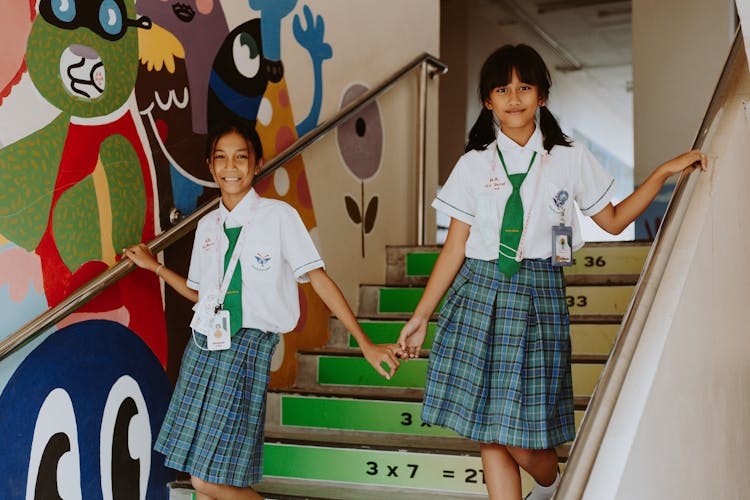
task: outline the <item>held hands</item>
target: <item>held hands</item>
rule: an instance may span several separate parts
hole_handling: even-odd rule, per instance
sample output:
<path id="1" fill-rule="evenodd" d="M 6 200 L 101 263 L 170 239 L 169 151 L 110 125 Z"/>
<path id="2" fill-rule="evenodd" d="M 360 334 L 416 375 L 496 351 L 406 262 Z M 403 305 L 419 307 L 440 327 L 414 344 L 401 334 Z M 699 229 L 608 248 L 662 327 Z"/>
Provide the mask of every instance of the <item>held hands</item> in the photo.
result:
<path id="1" fill-rule="evenodd" d="M 397 356 L 400 347 L 396 344 L 377 344 L 370 343 L 361 346 L 362 352 L 366 359 L 377 372 L 387 379 L 390 380 L 395 373 L 400 363 Z M 389 368 L 388 372 L 383 368 L 382 363 L 385 363 Z"/>
<path id="2" fill-rule="evenodd" d="M 701 150 L 691 150 L 672 159 L 657 167 L 664 175 L 665 177 L 669 177 L 682 171 L 688 169 L 691 171 L 699 167 L 701 171 L 705 171 L 707 167 L 707 157 Z"/>
<path id="3" fill-rule="evenodd" d="M 146 245 L 142 243 L 123 249 L 123 258 L 128 258 L 139 267 L 150 271 L 155 272 L 160 265 Z"/>
<path id="4" fill-rule="evenodd" d="M 422 346 L 427 332 L 428 320 L 414 316 L 411 317 L 402 329 L 398 342 L 400 349 L 399 356 L 403 359 L 411 359 L 419 357 Z"/>

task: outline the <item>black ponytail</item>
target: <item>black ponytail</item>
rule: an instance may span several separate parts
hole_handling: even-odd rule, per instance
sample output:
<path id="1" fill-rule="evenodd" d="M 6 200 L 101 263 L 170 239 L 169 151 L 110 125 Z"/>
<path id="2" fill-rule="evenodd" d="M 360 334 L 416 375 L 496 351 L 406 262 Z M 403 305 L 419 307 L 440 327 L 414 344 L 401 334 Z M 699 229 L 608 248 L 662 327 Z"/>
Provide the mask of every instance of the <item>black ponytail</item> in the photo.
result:
<path id="1" fill-rule="evenodd" d="M 465 151 L 476 150 L 483 150 L 496 139 L 496 131 L 493 112 L 484 106 L 493 90 L 498 87 L 506 86 L 512 78 L 513 70 L 517 72 L 521 81 L 536 86 L 541 99 L 548 100 L 551 83 L 550 74 L 541 56 L 530 46 L 524 44 L 503 46 L 493 52 L 484 63 L 480 71 L 479 96 L 483 109 L 469 133 Z M 545 150 L 549 151 L 557 145 L 571 147 L 571 140 L 562 131 L 556 120 L 545 106 L 541 106 L 540 111 L 540 121 L 539 125 L 543 136 L 543 143 Z"/>
<path id="2" fill-rule="evenodd" d="M 465 152 L 472 150 L 483 150 L 496 139 L 496 131 L 494 123 L 494 117 L 492 111 L 483 106 L 483 108 L 471 129 L 468 136 L 468 141 L 465 147 Z"/>
<path id="3" fill-rule="evenodd" d="M 542 133 L 544 149 L 549 152 L 556 145 L 568 147 L 572 145 L 571 139 L 563 133 L 557 121 L 549 110 L 546 105 L 540 107 L 539 125 Z"/>

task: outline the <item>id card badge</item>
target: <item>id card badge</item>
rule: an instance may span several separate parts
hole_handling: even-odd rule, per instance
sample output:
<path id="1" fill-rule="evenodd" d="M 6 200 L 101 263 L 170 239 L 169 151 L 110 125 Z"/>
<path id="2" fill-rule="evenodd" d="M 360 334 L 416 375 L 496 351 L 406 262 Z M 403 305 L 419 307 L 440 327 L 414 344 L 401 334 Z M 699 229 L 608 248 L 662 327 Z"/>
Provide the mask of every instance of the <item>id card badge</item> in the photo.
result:
<path id="1" fill-rule="evenodd" d="M 572 251 L 572 230 L 571 226 L 561 224 L 552 227 L 552 256 L 551 261 L 553 266 L 570 266 L 573 264 Z"/>
<path id="2" fill-rule="evenodd" d="M 193 307 L 194 315 L 189 326 L 195 331 L 203 335 L 207 336 L 211 333 L 213 326 L 213 319 L 218 307 L 218 298 L 219 292 L 217 288 L 216 290 L 210 290 L 205 293 L 201 294 L 200 299 Z"/>
<path id="3" fill-rule="evenodd" d="M 209 351 L 227 350 L 231 347 L 230 322 L 230 313 L 226 310 L 219 310 L 213 315 L 211 328 L 207 336 L 207 347 Z"/>

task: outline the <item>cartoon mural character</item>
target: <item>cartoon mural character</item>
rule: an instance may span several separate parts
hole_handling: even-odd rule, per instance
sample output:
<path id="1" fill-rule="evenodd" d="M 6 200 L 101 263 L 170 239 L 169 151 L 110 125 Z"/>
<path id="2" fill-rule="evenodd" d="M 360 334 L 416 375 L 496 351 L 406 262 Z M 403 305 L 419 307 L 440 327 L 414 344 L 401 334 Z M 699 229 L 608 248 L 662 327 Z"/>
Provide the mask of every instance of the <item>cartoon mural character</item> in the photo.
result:
<path id="1" fill-rule="evenodd" d="M 41 95 L 62 111 L 52 122 L 38 131 L 0 150 L 0 233 L 20 247 L 37 253 L 40 257 L 46 299 L 50 306 L 56 305 L 75 289 L 109 267 L 116 259 L 116 251 L 136 241 L 148 241 L 156 235 L 154 186 L 148 160 L 127 101 L 134 87 L 137 67 L 137 35 L 134 28 L 149 28 L 149 19 L 136 19 L 133 0 L 104 0 L 98 3 L 52 0 L 39 0 L 39 14 L 34 21 L 28 41 L 26 59 L 30 77 Z M 144 339 L 162 363 L 166 362 L 166 337 L 159 282 L 152 274 L 135 271 L 79 309 L 76 318 L 106 317 L 125 324 Z"/>
<path id="2" fill-rule="evenodd" d="M 219 123 L 237 118 L 241 118 L 255 125 L 259 109 L 270 79 L 279 76 L 275 73 L 267 73 L 268 65 L 263 55 L 263 48 L 261 36 L 261 19 L 253 19 L 240 25 L 229 33 L 218 51 L 211 70 L 208 98 L 208 123 Z M 264 104 L 269 105 L 267 99 Z"/>
<path id="3" fill-rule="evenodd" d="M 81 322 L 58 331 L 46 339 L 23 360 L 0 394 L 0 458 L 3 472 L 0 485 L 4 499 L 16 500 L 29 499 L 166 499 L 166 484 L 175 478 L 173 472 L 163 466 L 164 457 L 153 451 L 153 445 L 166 412 L 170 393 L 170 385 L 159 361 L 142 341 L 128 329 L 117 323 L 103 320 Z"/>
<path id="4" fill-rule="evenodd" d="M 152 30 L 139 32 L 140 55 L 141 61 L 136 88 L 139 109 L 144 119 L 154 157 L 155 168 L 160 195 L 161 222 L 165 227 L 174 221 L 170 216 L 186 215 L 194 211 L 198 205 L 216 196 L 215 186 L 203 161 L 205 138 L 208 126 L 206 107 L 211 67 L 217 52 L 229 31 L 221 4 L 213 0 L 162 1 L 138 2 L 138 11 L 152 20 Z"/>
<path id="5" fill-rule="evenodd" d="M 337 141 L 342 160 L 347 168 L 361 183 L 360 198 L 359 204 L 351 195 L 345 195 L 345 205 L 350 219 L 356 224 L 360 225 L 361 233 L 361 245 L 362 257 L 365 258 L 365 236 L 373 229 L 377 215 L 378 201 L 378 196 L 373 196 L 365 207 L 365 198 L 364 187 L 365 181 L 374 178 L 380 168 L 382 162 L 383 142 L 383 128 L 378 103 L 374 101 L 368 105 L 337 129 Z M 345 91 L 340 105 L 342 109 L 350 104 L 367 91 L 367 87 L 358 83 L 350 85 Z"/>

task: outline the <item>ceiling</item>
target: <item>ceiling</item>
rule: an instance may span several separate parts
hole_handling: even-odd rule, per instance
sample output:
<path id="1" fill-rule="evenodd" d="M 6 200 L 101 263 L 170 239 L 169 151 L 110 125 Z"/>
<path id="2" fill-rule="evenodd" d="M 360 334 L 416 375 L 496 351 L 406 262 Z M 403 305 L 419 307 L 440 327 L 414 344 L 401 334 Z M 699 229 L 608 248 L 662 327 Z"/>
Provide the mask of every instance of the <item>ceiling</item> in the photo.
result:
<path id="1" fill-rule="evenodd" d="M 576 69 L 582 66 L 589 69 L 602 67 L 631 65 L 631 2 L 626 0 L 479 0 L 477 1 L 496 5 L 499 24 L 520 24 L 536 34 L 558 55 L 557 70 Z"/>

